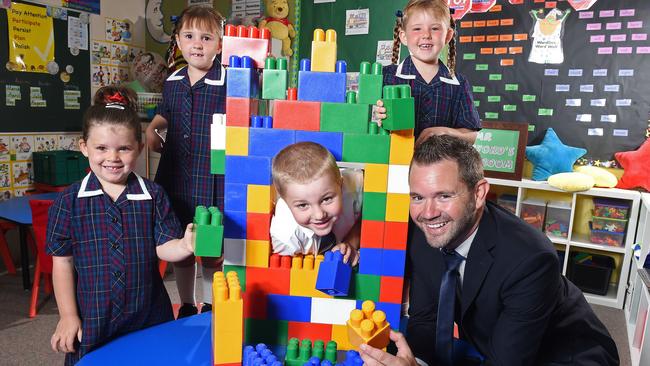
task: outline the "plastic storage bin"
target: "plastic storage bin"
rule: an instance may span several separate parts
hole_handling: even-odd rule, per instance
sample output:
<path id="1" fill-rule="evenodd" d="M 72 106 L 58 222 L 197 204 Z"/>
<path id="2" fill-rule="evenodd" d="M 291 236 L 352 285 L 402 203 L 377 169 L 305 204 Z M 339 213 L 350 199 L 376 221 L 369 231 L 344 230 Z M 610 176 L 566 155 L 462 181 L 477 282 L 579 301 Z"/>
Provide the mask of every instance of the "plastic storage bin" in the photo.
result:
<path id="1" fill-rule="evenodd" d="M 545 227 L 544 231 L 549 235 L 562 238 L 568 238 L 569 225 L 571 214 L 571 202 L 561 201 L 549 201 L 547 205 L 545 223 L 544 227 Z"/>
<path id="2" fill-rule="evenodd" d="M 579 253 L 571 258 L 570 274 L 569 279 L 578 287 L 583 291 L 600 295 L 606 295 L 608 290 L 611 276 L 615 263 L 612 257 L 603 255 L 582 253 Z"/>
<path id="3" fill-rule="evenodd" d="M 523 220 L 540 230 L 544 229 L 543 228 L 546 208 L 546 202 L 541 200 L 535 199 L 527 199 L 522 202 L 520 216 Z"/>
<path id="4" fill-rule="evenodd" d="M 75 151 L 59 150 L 60 151 L 33 152 L 34 174 L 34 181 L 38 183 L 42 183 L 55 186 L 66 185 L 76 182 L 85 176 L 89 167 L 87 158 L 80 152 Z"/>
<path id="5" fill-rule="evenodd" d="M 590 241 L 593 243 L 606 245 L 611 246 L 623 247 L 624 243 L 625 233 L 616 232 L 612 232 L 604 230 L 595 230 L 592 228 L 590 235 Z"/>
<path id="6" fill-rule="evenodd" d="M 606 231 L 620 233 L 625 233 L 626 231 L 627 220 L 615 219 L 594 216 L 592 219 L 592 229 L 595 230 Z"/>
<path id="7" fill-rule="evenodd" d="M 516 213 L 516 207 L 517 197 L 516 195 L 506 194 L 502 194 L 498 197 L 497 202 L 497 204 L 503 208 L 506 209 L 514 214 Z"/>
<path id="8" fill-rule="evenodd" d="M 594 206 L 594 212 L 593 216 L 605 218 L 620 219 L 627 220 L 630 207 L 629 202 L 615 199 L 605 198 L 593 198 Z"/>

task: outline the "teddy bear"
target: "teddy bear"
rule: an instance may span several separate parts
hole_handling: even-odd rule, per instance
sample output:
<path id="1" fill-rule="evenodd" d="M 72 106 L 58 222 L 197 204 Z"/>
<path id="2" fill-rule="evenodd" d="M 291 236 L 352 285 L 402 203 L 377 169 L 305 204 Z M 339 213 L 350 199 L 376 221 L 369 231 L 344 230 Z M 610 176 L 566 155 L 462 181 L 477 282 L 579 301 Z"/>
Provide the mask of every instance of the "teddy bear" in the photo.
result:
<path id="1" fill-rule="evenodd" d="M 261 20 L 259 24 L 259 28 L 266 28 L 270 30 L 272 37 L 282 41 L 282 54 L 285 56 L 291 56 L 293 52 L 291 45 L 292 40 L 296 34 L 292 24 L 288 21 L 287 17 L 289 13 L 289 9 L 288 0 L 265 0 L 265 5 L 267 17 Z"/>

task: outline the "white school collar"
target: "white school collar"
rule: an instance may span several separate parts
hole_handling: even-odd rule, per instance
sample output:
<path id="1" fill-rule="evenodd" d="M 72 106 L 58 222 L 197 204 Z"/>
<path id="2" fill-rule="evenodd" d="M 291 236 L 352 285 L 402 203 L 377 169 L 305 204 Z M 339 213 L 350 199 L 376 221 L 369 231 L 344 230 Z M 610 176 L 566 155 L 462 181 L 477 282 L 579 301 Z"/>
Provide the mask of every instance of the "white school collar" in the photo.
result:
<path id="1" fill-rule="evenodd" d="M 102 189 L 99 189 L 91 191 L 87 191 L 86 188 L 90 177 L 92 173 L 88 173 L 84 178 L 81 183 L 77 196 L 77 198 L 91 197 L 101 195 L 104 193 Z M 152 198 L 147 189 L 142 178 L 137 173 L 133 173 L 136 177 L 141 188 L 143 193 L 137 194 L 127 194 L 126 197 L 129 200 L 151 200 Z"/>
<path id="2" fill-rule="evenodd" d="M 225 82 L 225 69 L 221 63 L 220 65 L 221 71 L 219 80 L 208 79 L 207 76 L 204 80 L 205 83 L 209 85 L 219 86 L 223 86 Z M 188 66 L 184 66 L 184 67 L 177 70 L 169 76 L 166 80 L 169 81 L 176 81 L 184 79 L 184 75 L 178 75 L 178 73 L 182 70 Z"/>
<path id="3" fill-rule="evenodd" d="M 407 74 L 403 74 L 402 72 L 404 61 L 402 61 L 397 67 L 395 76 L 406 80 L 412 80 L 416 79 L 416 75 Z M 452 85 L 460 85 L 459 81 L 458 80 L 455 75 L 450 78 L 452 79 L 441 76 L 439 76 L 439 80 L 442 82 Z"/>

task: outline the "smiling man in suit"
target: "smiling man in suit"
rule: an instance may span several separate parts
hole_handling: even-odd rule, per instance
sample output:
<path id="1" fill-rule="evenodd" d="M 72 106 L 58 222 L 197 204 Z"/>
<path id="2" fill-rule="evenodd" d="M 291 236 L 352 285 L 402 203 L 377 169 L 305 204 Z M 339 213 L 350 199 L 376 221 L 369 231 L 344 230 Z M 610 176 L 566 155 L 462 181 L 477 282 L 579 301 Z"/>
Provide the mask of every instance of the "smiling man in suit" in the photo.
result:
<path id="1" fill-rule="evenodd" d="M 460 338 L 474 347 L 485 358 L 484 363 L 490 365 L 619 365 L 616 346 L 608 332 L 587 304 L 581 291 L 563 276 L 554 246 L 545 235 L 502 208 L 485 200 L 490 186 L 484 177 L 480 155 L 470 144 L 450 136 L 433 136 L 416 148 L 409 172 L 410 197 L 410 215 L 416 226 L 409 248 L 411 275 L 409 319 L 406 340 L 400 333 L 390 333 L 399 351 L 394 356 L 366 345 L 361 346 L 362 357 L 367 365 L 464 365 L 453 352 L 452 339 L 453 321 L 458 325 Z"/>

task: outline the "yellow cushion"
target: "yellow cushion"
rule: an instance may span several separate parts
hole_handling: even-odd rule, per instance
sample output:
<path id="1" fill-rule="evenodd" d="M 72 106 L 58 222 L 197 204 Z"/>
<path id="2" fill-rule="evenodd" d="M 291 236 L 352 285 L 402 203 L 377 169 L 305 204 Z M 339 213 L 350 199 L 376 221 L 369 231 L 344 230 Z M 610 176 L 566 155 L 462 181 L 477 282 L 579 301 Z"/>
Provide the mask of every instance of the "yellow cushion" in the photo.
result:
<path id="1" fill-rule="evenodd" d="M 574 192 L 588 190 L 594 186 L 594 179 L 589 175 L 581 173 L 573 172 L 568 173 L 560 173 L 552 175 L 548 178 L 548 184 L 556 188 L 566 191 L 570 192 Z"/>
<path id="2" fill-rule="evenodd" d="M 601 187 L 610 188 L 615 187 L 617 183 L 617 179 L 615 175 L 603 168 L 591 166 L 580 166 L 576 168 L 577 173 L 578 172 L 592 176 L 595 182 L 595 187 Z"/>

